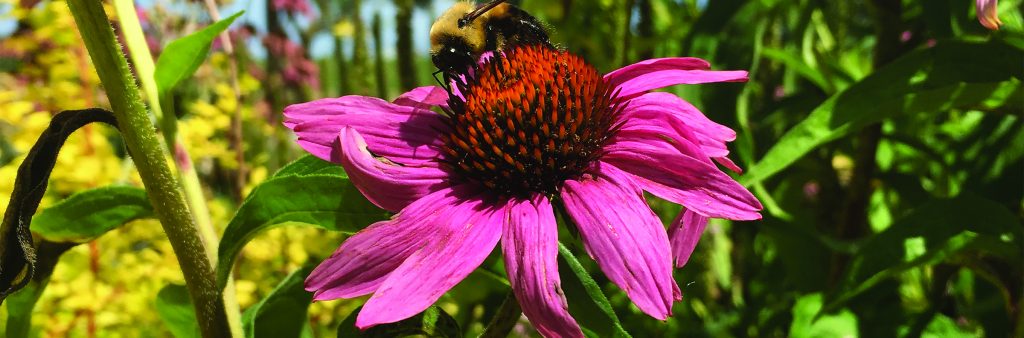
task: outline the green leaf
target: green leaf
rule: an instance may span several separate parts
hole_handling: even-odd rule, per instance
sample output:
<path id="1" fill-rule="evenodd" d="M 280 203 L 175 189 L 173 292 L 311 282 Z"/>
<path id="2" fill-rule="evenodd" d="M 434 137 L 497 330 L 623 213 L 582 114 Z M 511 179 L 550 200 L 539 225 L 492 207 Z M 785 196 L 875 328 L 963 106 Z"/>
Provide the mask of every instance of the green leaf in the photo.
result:
<path id="1" fill-rule="evenodd" d="M 584 329 L 589 331 L 591 336 L 602 337 L 630 337 L 629 333 L 624 330 L 610 303 L 597 284 L 572 253 L 563 244 L 559 243 L 559 274 L 563 290 L 567 299 L 569 311 Z"/>
<path id="2" fill-rule="evenodd" d="M 286 165 L 273 175 L 273 178 L 288 176 L 303 176 L 317 174 L 340 176 L 348 177 L 341 166 L 321 159 L 312 155 L 306 155 Z"/>
<path id="3" fill-rule="evenodd" d="M 206 58 L 213 40 L 223 31 L 228 28 L 233 21 L 244 13 L 243 11 L 221 20 L 203 29 L 169 43 L 164 49 L 156 63 L 154 74 L 158 90 L 162 96 L 174 89 L 180 82 L 191 77 Z"/>
<path id="4" fill-rule="evenodd" d="M 196 320 L 194 308 L 187 289 L 184 285 L 168 284 L 159 291 L 157 297 L 155 305 L 156 312 L 175 338 L 183 338 L 200 337 L 200 331 Z"/>
<path id="5" fill-rule="evenodd" d="M 767 47 L 762 50 L 762 55 L 766 58 L 773 60 L 782 64 L 786 69 L 791 70 L 802 76 L 820 88 L 823 92 L 830 93 L 834 91 L 833 85 L 827 80 L 822 72 L 809 66 L 801 60 L 793 53 L 774 48 Z"/>
<path id="6" fill-rule="evenodd" d="M 822 307 L 823 296 L 819 293 L 802 296 L 798 299 L 792 310 L 793 320 L 790 327 L 790 337 L 796 338 L 811 337 L 858 337 L 857 316 L 846 308 L 834 315 L 817 316 Z"/>
<path id="7" fill-rule="evenodd" d="M 1024 75 L 1024 51 L 998 41 L 982 42 L 944 41 L 931 48 L 918 50 L 907 54 L 825 101 L 806 118 L 786 133 L 740 180 L 746 187 L 762 181 L 786 168 L 817 147 L 881 120 L 903 114 L 932 113 L 950 110 L 997 106 L 1020 101 L 1018 88 Z"/>
<path id="8" fill-rule="evenodd" d="M 31 230 L 47 240 L 54 242 L 65 242 L 84 243 L 92 240 L 115 228 L 133 220 L 153 217 L 153 211 L 145 191 L 140 188 L 124 186 L 112 186 L 83 191 L 75 194 L 62 201 L 47 208 L 34 217 Z"/>
<path id="9" fill-rule="evenodd" d="M 456 320 L 438 306 L 431 306 L 421 313 L 409 318 L 395 323 L 378 325 L 361 331 L 354 325 L 361 307 L 352 312 L 338 327 L 338 338 L 369 338 L 402 337 L 420 335 L 431 338 L 455 338 L 462 337 L 462 332 Z"/>
<path id="10" fill-rule="evenodd" d="M 272 178 L 258 185 L 243 202 L 236 214 L 226 228 L 219 245 L 217 273 L 219 287 L 224 287 L 236 256 L 249 241 L 260 232 L 285 223 L 310 225 L 323 229 L 353 233 L 377 221 L 389 218 L 389 213 L 376 207 L 365 198 L 346 177 L 321 174 L 303 176 L 287 175 Z"/>
<path id="11" fill-rule="evenodd" d="M 102 122 L 116 127 L 116 122 L 112 113 L 102 109 L 94 108 L 82 110 L 64 111 L 54 116 L 46 130 L 40 136 L 18 169 L 10 201 L 0 227 L 0 303 L 12 293 L 25 286 L 32 279 L 36 269 L 37 254 L 29 228 L 32 218 L 47 187 L 47 182 L 61 147 L 69 135 L 84 125 L 94 122 Z"/>
<path id="12" fill-rule="evenodd" d="M 305 277 L 312 271 L 313 266 L 305 266 L 287 276 L 268 296 L 246 310 L 242 317 L 243 327 L 247 337 L 307 337 L 310 333 L 308 318 L 308 308 L 312 300 L 312 293 L 306 291 L 303 285 Z"/>
<path id="13" fill-rule="evenodd" d="M 1020 244 L 1024 229 L 1019 219 L 999 204 L 973 195 L 964 194 L 955 198 L 935 200 L 920 206 L 885 230 L 866 241 L 854 257 L 837 295 L 833 296 L 825 309 L 834 309 L 853 297 L 869 289 L 883 280 L 897 275 L 912 268 L 949 260 L 964 252 L 972 252 L 1002 258 L 1010 261 L 1008 265 L 1020 273 L 1020 260 L 1024 251 Z"/>

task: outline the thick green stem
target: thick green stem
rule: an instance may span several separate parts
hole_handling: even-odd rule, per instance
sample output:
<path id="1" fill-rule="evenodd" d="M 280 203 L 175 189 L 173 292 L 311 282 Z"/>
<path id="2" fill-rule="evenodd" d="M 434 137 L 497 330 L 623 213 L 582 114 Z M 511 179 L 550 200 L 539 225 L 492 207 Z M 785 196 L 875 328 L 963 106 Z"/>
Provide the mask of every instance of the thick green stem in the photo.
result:
<path id="1" fill-rule="evenodd" d="M 197 321 L 204 337 L 225 337 L 230 335 L 229 327 L 215 280 L 212 265 L 206 258 L 206 251 L 189 209 L 167 162 L 155 130 L 149 119 L 127 62 L 119 47 L 101 2 L 94 0 L 68 0 L 71 11 L 103 85 L 118 123 L 124 141 L 137 167 L 156 214 L 160 220 L 178 259 L 196 311 Z"/>

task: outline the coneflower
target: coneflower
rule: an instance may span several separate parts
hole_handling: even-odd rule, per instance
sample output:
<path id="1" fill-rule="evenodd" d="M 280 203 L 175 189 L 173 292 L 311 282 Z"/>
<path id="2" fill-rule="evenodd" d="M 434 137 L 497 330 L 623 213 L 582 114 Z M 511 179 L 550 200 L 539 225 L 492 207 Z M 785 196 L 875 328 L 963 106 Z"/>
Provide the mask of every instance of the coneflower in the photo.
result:
<path id="1" fill-rule="evenodd" d="M 318 157 L 341 164 L 357 188 L 374 204 L 397 213 L 393 219 L 379 222 L 350 237 L 306 279 L 306 287 L 319 300 L 356 297 L 373 293 L 355 322 L 360 329 L 401 320 L 421 312 L 480 265 L 500 240 L 509 281 L 524 313 L 541 333 L 549 337 L 583 337 L 581 329 L 568 312 L 557 271 L 558 231 L 552 203 L 560 203 L 576 225 L 586 251 L 642 311 L 657 319 L 666 319 L 681 292 L 672 277 L 673 259 L 679 267 L 687 261 L 709 217 L 743 220 L 759 219 L 761 206 L 756 198 L 712 162 L 739 171 L 727 157 L 726 143 L 736 138 L 733 130 L 713 122 L 687 102 L 671 94 L 648 92 L 669 85 L 747 81 L 746 71 L 710 71 L 708 62 L 694 58 L 671 58 L 647 60 L 601 76 L 596 69 L 574 54 L 538 46 L 524 46 L 482 58 L 467 76 L 455 80 L 449 91 L 438 87 L 419 87 L 390 102 L 360 95 L 321 100 L 286 107 L 286 126 L 294 130 L 302 147 Z M 668 231 L 644 200 L 643 190 L 686 207 Z"/>

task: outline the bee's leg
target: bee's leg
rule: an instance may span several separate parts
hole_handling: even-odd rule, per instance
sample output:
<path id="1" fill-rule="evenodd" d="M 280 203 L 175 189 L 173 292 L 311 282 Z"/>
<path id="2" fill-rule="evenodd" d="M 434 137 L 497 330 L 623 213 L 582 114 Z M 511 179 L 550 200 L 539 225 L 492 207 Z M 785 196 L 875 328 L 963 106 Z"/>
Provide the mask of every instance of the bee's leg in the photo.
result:
<path id="1" fill-rule="evenodd" d="M 444 81 L 438 77 L 438 74 L 443 74 L 444 72 L 440 69 L 432 73 L 432 75 L 437 83 L 438 83 L 440 87 L 445 88 L 446 92 L 451 93 L 451 91 L 450 84 L 446 81 Z M 442 76 L 447 80 L 448 76 Z"/>

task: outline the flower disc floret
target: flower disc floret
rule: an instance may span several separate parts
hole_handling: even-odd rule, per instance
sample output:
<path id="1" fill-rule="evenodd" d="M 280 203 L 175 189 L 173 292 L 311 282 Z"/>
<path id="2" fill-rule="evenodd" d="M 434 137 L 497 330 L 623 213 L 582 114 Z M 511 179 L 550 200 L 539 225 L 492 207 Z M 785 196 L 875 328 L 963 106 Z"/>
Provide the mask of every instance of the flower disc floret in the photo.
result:
<path id="1" fill-rule="evenodd" d="M 614 97 L 611 86 L 595 68 L 576 55 L 542 46 L 524 46 L 495 55 L 472 70 L 470 75 L 456 81 L 449 96 L 449 133 L 443 136 L 448 165 L 461 177 L 478 183 L 499 194 L 525 197 L 531 193 L 555 194 L 565 180 L 578 178 L 590 164 L 600 157 L 602 148 L 614 133 L 613 123 L 622 106 Z"/>

